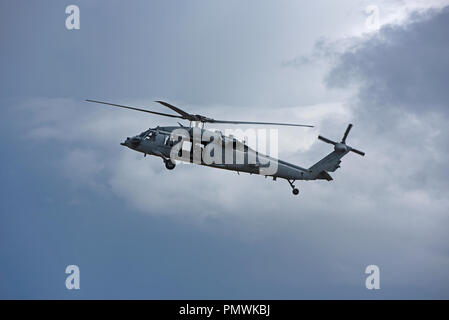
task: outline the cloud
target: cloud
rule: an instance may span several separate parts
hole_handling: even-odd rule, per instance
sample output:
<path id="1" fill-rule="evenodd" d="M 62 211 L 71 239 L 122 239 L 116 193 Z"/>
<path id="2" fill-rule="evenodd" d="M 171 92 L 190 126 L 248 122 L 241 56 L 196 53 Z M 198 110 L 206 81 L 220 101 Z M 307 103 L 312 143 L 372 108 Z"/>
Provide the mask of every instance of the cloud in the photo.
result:
<path id="1" fill-rule="evenodd" d="M 352 154 L 343 159 L 342 168 L 334 174 L 336 179 L 333 183 L 307 182 L 299 185 L 304 191 L 301 207 L 307 211 L 330 212 L 328 207 L 320 203 L 324 199 L 332 203 L 351 194 L 352 204 L 341 205 L 340 210 L 357 214 L 355 209 L 372 210 L 380 200 L 395 207 L 407 206 L 411 195 L 421 195 L 420 207 L 434 203 L 445 206 L 445 202 L 439 200 L 447 189 L 445 164 L 448 158 L 446 143 L 448 134 L 440 114 L 447 97 L 440 84 L 447 74 L 445 52 L 441 28 L 446 22 L 447 10 L 412 16 L 406 25 L 384 26 L 378 34 L 363 35 L 350 41 L 327 43 L 320 41 L 318 47 L 330 53 L 320 57 L 337 61 L 326 79 L 329 88 L 349 89 L 340 97 L 349 97 L 355 87 L 357 100 L 351 100 L 292 107 L 263 108 L 258 106 L 217 105 L 197 108 L 184 106 L 190 111 L 225 119 L 229 117 L 227 110 L 241 110 L 235 116 L 251 119 L 286 121 L 315 124 L 319 128 L 310 131 L 286 130 L 280 133 L 280 158 L 306 167 L 311 165 L 329 152 L 329 146 L 315 140 L 318 133 L 333 139 L 341 137 L 348 122 L 356 124 L 348 139 L 350 145 L 367 152 L 365 159 Z M 270 215 L 276 208 L 276 202 L 265 199 L 283 199 L 285 212 L 295 212 L 297 208 L 286 183 L 278 181 L 274 183 L 258 177 L 187 165 L 180 166 L 173 172 L 167 172 L 159 159 L 142 156 L 118 145 L 126 137 L 162 122 L 159 118 L 147 118 L 131 112 L 93 105 L 71 99 L 40 98 L 23 101 L 18 111 L 31 114 L 24 121 L 24 136 L 41 143 L 51 142 L 66 155 L 61 158 L 60 165 L 74 183 L 86 183 L 91 186 L 103 186 L 124 199 L 133 207 L 150 214 L 177 213 L 203 217 L 242 212 Z M 155 106 L 148 100 L 116 101 L 133 105 Z M 420 100 L 414 100 L 408 92 L 419 92 Z M 435 107 L 426 112 L 420 107 L 428 103 Z M 440 65 L 440 71 L 434 76 L 435 65 Z"/>
<path id="2" fill-rule="evenodd" d="M 356 87 L 356 95 L 353 101 L 356 116 L 371 136 L 371 142 L 378 144 L 378 159 L 386 158 L 383 169 L 389 171 L 396 184 L 400 184 L 402 189 L 421 188 L 438 197 L 447 192 L 448 188 L 447 180 L 448 174 L 445 164 L 449 157 L 447 143 L 449 139 L 449 132 L 445 124 L 448 120 L 449 96 L 445 85 L 449 79 L 449 61 L 448 57 L 449 47 L 445 34 L 449 26 L 449 7 L 439 10 L 430 10 L 423 13 L 413 13 L 406 25 L 389 25 L 382 28 L 378 34 L 360 38 L 349 48 L 338 56 L 336 63 L 325 80 L 330 88 L 341 88 Z"/>
<path id="3" fill-rule="evenodd" d="M 398 298 L 424 296 L 430 290 L 434 297 L 448 296 L 448 182 L 446 165 L 448 161 L 447 94 L 442 88 L 447 81 L 447 44 L 444 33 L 447 28 L 447 9 L 413 15 L 405 24 L 385 25 L 378 34 L 360 34 L 354 38 L 318 43 L 318 58 L 326 62 L 316 70 L 314 64 L 305 66 L 307 72 L 294 68 L 278 68 L 282 58 L 295 51 L 303 42 L 292 40 L 301 28 L 281 30 L 291 34 L 284 42 L 261 15 L 240 38 L 237 46 L 233 37 L 247 21 L 246 12 L 253 11 L 251 6 L 239 12 L 241 25 L 233 26 L 231 34 L 221 25 L 205 30 L 209 16 L 206 11 L 201 13 L 203 19 L 197 24 L 188 24 L 187 34 L 177 34 L 182 30 L 164 28 L 162 43 L 176 34 L 181 41 L 153 47 L 153 42 L 135 41 L 124 36 L 138 29 L 131 20 L 126 34 L 120 33 L 117 26 L 99 25 L 111 33 L 110 26 L 126 44 L 116 51 L 116 39 L 97 36 L 102 42 L 99 51 L 80 54 L 89 62 L 74 60 L 84 67 L 76 72 L 62 94 L 86 86 L 79 96 L 89 92 L 108 97 L 112 92 L 121 97 L 117 103 L 154 107 L 149 96 L 155 92 L 176 99 L 183 96 L 199 105 L 180 104 L 190 111 L 222 119 L 269 120 L 309 123 L 319 126 L 313 130 L 286 130 L 281 133 L 280 155 L 282 159 L 308 167 L 333 150 L 330 146 L 315 139 L 318 133 L 332 139 L 340 139 L 349 121 L 355 124 L 347 140 L 348 144 L 367 153 L 364 158 L 352 153 L 344 158 L 332 181 L 297 182 L 301 195 L 293 197 L 287 182 L 191 165 L 180 165 L 173 171 L 167 171 L 160 159 L 141 155 L 119 145 L 123 138 L 170 120 L 143 116 L 138 113 L 88 104 L 76 98 L 29 98 L 11 106 L 16 135 L 10 139 L 17 146 L 28 146 L 37 152 L 32 156 L 42 167 L 55 174 L 62 173 L 74 187 L 70 196 L 78 200 L 92 194 L 97 201 L 104 201 L 103 194 L 120 199 L 131 208 L 155 218 L 165 217 L 161 225 L 166 228 L 170 219 L 180 222 L 182 227 L 224 243 L 234 245 L 227 253 L 233 262 L 219 267 L 228 275 L 224 269 L 242 268 L 241 283 L 229 281 L 239 289 L 245 282 L 254 285 L 248 289 L 265 298 L 280 298 L 276 289 L 287 298 L 315 295 L 319 297 L 359 297 L 364 267 L 374 262 L 380 266 L 384 283 L 391 287 L 381 294 Z M 209 261 L 204 252 L 216 250 L 205 243 L 196 247 L 200 258 Z M 259 25 L 263 25 L 274 45 L 263 35 L 256 39 L 251 36 L 260 33 Z M 130 47 L 139 54 L 131 60 L 123 60 Z M 163 259 L 171 246 L 157 243 Z M 146 61 L 164 61 L 156 69 L 142 63 Z M 112 65 L 123 71 L 120 76 L 106 72 Z M 214 46 L 218 34 L 227 36 L 221 46 Z M 54 161 L 46 163 L 42 153 L 54 154 Z M 325 83 L 318 77 L 331 66 Z M 178 236 L 165 229 L 167 242 Z M 29 84 L 33 95 L 40 84 Z M 292 14 L 293 10 L 284 9 L 277 15 Z M 240 49 L 228 57 L 230 47 Z M 233 14 L 232 10 L 222 16 L 223 21 Z M 10 86 L 22 82 L 14 78 Z M 192 250 L 180 244 L 176 248 Z M 101 34 L 98 29 L 92 29 L 93 34 Z M 145 92 L 145 99 L 135 98 Z M 147 251 L 146 242 L 139 249 Z M 89 81 L 80 81 L 93 74 Z M 299 19 L 285 19 L 289 23 Z M 58 86 L 46 84 L 51 89 Z"/>
<path id="4" fill-rule="evenodd" d="M 337 64 L 329 74 L 326 80 L 329 87 L 334 88 L 345 87 L 355 82 L 360 84 L 359 98 L 367 107 L 378 112 L 387 112 L 392 109 L 404 108 L 408 111 L 423 113 L 431 111 L 442 111 L 447 114 L 448 109 L 449 93 L 446 87 L 449 75 L 448 43 L 446 30 L 449 26 L 449 7 L 438 11 L 434 10 L 413 14 L 406 25 L 388 25 L 384 27 L 377 33 L 354 43 L 352 47 L 339 56 Z"/>
<path id="5" fill-rule="evenodd" d="M 94 192 L 111 192 L 122 198 L 131 206 L 143 212 L 154 215 L 188 215 L 201 218 L 244 211 L 253 212 L 259 211 L 268 213 L 274 210 L 273 203 L 262 208 L 258 207 L 257 202 L 247 202 L 250 189 L 252 199 L 263 199 L 269 194 L 286 194 L 290 197 L 290 189 L 287 183 L 269 181 L 260 176 L 238 175 L 232 172 L 186 164 L 181 164 L 172 172 L 167 171 L 159 158 L 147 157 L 119 145 L 126 137 L 162 123 L 167 120 L 155 117 L 144 117 L 136 112 L 95 105 L 69 99 L 36 98 L 26 100 L 13 107 L 15 117 L 21 124 L 20 139 L 39 145 L 46 144 L 59 155 L 55 161 L 58 168 L 76 188 L 85 187 Z M 316 129 L 279 128 L 279 157 L 303 166 L 310 166 L 327 153 L 316 149 L 317 136 L 322 127 L 337 128 L 340 136 L 352 116 L 352 110 L 340 102 L 304 106 L 277 108 L 239 108 L 245 116 L 237 116 L 243 119 L 272 120 L 288 122 L 316 124 Z M 229 119 L 228 110 L 236 107 L 216 106 L 196 111 L 200 113 L 206 112 L 217 118 Z M 129 101 L 129 105 L 155 105 L 149 102 Z M 229 129 L 238 129 L 237 125 Z M 222 125 L 219 129 L 226 131 Z"/>
<path id="6" fill-rule="evenodd" d="M 99 189 L 104 189 L 98 177 L 105 168 L 105 161 L 92 149 L 73 149 L 68 151 L 61 160 L 61 164 L 66 176 L 72 180 L 77 185 L 85 186 L 90 188 Z"/>
<path id="7" fill-rule="evenodd" d="M 449 25 L 449 7 L 439 9 L 425 10 L 411 13 L 403 23 L 386 24 L 376 33 L 365 34 L 347 39 L 317 43 L 315 47 L 317 51 L 310 60 L 300 60 L 296 67 L 302 67 L 301 62 L 315 62 L 323 59 L 332 66 L 324 80 L 328 88 L 353 93 L 353 97 L 348 100 L 355 126 L 348 139 L 349 144 L 366 151 L 366 158 L 356 163 L 354 157 L 343 160 L 341 172 L 344 176 L 337 183 L 345 192 L 335 191 L 326 194 L 326 188 L 315 186 L 332 203 L 340 197 L 348 200 L 351 204 L 338 206 L 338 214 L 356 216 L 357 211 L 365 217 L 370 216 L 372 227 L 377 228 L 391 248 L 387 249 L 380 244 L 374 246 L 381 251 L 384 258 L 393 252 L 400 252 L 399 256 L 390 256 L 391 260 L 415 265 L 406 274 L 434 281 L 438 278 L 447 292 L 447 277 L 442 274 L 448 266 L 446 224 L 448 220 L 449 204 L 447 197 L 449 190 L 447 163 L 449 159 L 448 103 L 449 99 L 447 85 L 449 78 L 449 44 L 446 38 Z M 406 277 L 399 277 L 394 281 L 399 285 L 407 285 Z M 436 270 L 432 276 L 419 272 L 420 268 L 424 270 Z M 421 256 L 425 250 L 425 261 L 417 261 L 416 256 Z M 395 270 L 402 263 L 396 262 Z M 413 239 L 406 234 L 415 234 Z M 325 207 L 322 212 L 329 212 Z"/>

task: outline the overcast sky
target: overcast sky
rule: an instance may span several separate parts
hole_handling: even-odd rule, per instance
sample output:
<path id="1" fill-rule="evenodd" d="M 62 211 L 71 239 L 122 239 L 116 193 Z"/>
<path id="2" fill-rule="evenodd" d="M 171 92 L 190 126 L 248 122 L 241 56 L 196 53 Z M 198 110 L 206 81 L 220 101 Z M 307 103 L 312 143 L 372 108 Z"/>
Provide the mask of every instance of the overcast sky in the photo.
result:
<path id="1" fill-rule="evenodd" d="M 20 1 L 0 1 L 0 38 L 2 45 L 0 100 L 1 104 L 0 131 L 3 143 L 0 165 L 0 298 L 231 298 L 338 298 L 449 298 L 449 201 L 448 197 L 449 121 L 449 1 L 199 1 Z M 344 158 L 332 181 L 296 182 L 301 194 L 293 196 L 287 182 L 191 165 L 180 165 L 168 172 L 159 158 L 145 157 L 119 145 L 123 139 L 153 126 L 177 124 L 174 120 L 85 103 L 86 98 L 147 107 L 157 111 L 168 112 L 151 101 L 163 98 L 192 112 L 223 119 L 286 121 L 313 124 L 315 129 L 279 129 L 279 157 L 307 168 L 333 149 L 315 138 L 318 134 L 340 140 L 349 121 L 354 124 L 347 144 L 366 152 L 365 158 L 352 153 Z M 372 264 L 380 266 L 382 289 L 374 291 L 365 289 L 365 267 Z M 81 271 L 81 291 L 68 291 L 65 286 L 66 265 L 77 264 Z M 81 15 L 81 29 L 69 31 L 65 27 L 66 5 L 78 4 Z M 368 23 L 367 6 L 379 8 L 379 30 Z"/>

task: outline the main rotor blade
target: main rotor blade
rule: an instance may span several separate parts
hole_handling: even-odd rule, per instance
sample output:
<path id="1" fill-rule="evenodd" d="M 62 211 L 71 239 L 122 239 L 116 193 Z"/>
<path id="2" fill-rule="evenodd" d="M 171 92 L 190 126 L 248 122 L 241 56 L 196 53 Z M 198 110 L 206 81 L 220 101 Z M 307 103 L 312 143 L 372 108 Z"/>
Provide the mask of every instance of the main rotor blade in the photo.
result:
<path id="1" fill-rule="evenodd" d="M 92 100 L 88 99 L 85 101 L 90 102 L 102 104 L 124 108 L 139 111 L 153 114 L 170 117 L 175 118 L 179 118 L 183 119 L 183 117 L 176 115 L 172 115 L 158 112 L 152 111 L 147 110 L 134 107 L 127 106 L 123 105 L 116 104 L 100 101 Z"/>
<path id="2" fill-rule="evenodd" d="M 184 111 L 179 108 L 168 103 L 163 101 L 158 101 L 154 101 L 165 106 L 178 113 L 182 115 L 184 119 L 190 119 L 192 116 L 188 113 Z"/>
<path id="3" fill-rule="evenodd" d="M 319 139 L 327 143 L 331 144 L 336 145 L 336 142 L 335 142 L 320 135 L 319 134 L 318 139 Z"/>
<path id="4" fill-rule="evenodd" d="M 264 122 L 260 122 L 242 121 L 234 121 L 218 120 L 212 119 L 206 122 L 214 123 L 233 124 L 248 124 L 267 125 L 271 125 L 290 126 L 305 127 L 309 127 L 311 128 L 315 126 L 309 125 L 296 124 L 286 123 Z"/>
<path id="5" fill-rule="evenodd" d="M 344 134 L 343 138 L 341 142 L 344 143 L 345 143 L 347 137 L 353 125 L 351 124 L 349 124 Z"/>
<path id="6" fill-rule="evenodd" d="M 352 148 L 351 147 L 351 151 L 352 151 L 362 156 L 366 155 L 365 154 L 365 153 L 356 149 Z"/>

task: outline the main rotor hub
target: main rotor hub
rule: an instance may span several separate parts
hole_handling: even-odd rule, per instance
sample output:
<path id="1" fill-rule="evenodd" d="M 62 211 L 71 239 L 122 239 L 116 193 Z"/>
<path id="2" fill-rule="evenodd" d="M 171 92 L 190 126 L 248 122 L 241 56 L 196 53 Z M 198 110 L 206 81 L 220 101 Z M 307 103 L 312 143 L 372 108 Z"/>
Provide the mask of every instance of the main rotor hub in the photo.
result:
<path id="1" fill-rule="evenodd" d="M 343 143 L 336 143 L 334 147 L 334 149 L 336 152 L 343 153 L 348 151 L 348 146 Z"/>

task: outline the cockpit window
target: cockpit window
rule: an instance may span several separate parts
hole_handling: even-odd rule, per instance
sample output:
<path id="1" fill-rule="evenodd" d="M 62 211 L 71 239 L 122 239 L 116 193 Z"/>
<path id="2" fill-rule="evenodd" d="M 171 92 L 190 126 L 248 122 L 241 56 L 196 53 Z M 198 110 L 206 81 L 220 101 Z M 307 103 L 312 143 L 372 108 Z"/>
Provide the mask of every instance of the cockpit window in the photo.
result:
<path id="1" fill-rule="evenodd" d="M 154 134 L 151 130 L 145 137 L 146 140 L 152 139 L 151 138 Z"/>

